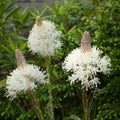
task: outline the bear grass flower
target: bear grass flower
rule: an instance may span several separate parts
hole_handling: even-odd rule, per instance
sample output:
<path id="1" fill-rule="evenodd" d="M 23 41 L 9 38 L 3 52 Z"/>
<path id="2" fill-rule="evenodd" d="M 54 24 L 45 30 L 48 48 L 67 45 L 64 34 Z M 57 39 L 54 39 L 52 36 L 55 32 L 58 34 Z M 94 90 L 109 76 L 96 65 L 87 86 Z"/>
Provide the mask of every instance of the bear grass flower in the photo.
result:
<path id="1" fill-rule="evenodd" d="M 54 56 L 55 50 L 61 48 L 61 44 L 62 45 L 60 41 L 61 33 L 61 31 L 57 31 L 56 29 L 56 25 L 52 22 L 48 21 L 43 21 L 45 20 L 42 21 L 38 15 L 36 18 L 36 22 L 31 31 L 28 38 L 28 46 L 30 50 L 34 53 L 38 53 L 42 55 L 43 57 L 50 56 Z"/>
<path id="2" fill-rule="evenodd" d="M 69 76 L 68 81 L 70 81 L 71 84 L 80 81 L 83 88 L 87 88 L 85 89 L 88 90 L 88 88 L 92 88 L 97 87 L 97 86 L 100 82 L 98 76 L 97 78 L 97 73 L 101 73 L 106 74 L 110 72 L 110 61 L 109 57 L 105 55 L 106 56 L 101 57 L 102 52 L 98 49 L 95 46 L 91 47 L 90 36 L 88 32 L 86 31 L 85 31 L 82 38 L 81 43 L 81 44 L 80 48 L 77 48 L 72 51 L 65 59 L 64 63 L 63 64 L 63 69 L 67 71 L 67 72 L 70 71 L 72 72 L 71 76 Z"/>
<path id="3" fill-rule="evenodd" d="M 7 76 L 6 87 L 6 89 L 9 97 L 10 96 L 11 98 L 15 98 L 17 94 L 22 92 L 26 92 L 30 90 L 32 90 L 37 87 L 37 84 L 44 84 L 48 81 L 45 80 L 46 78 L 45 72 L 40 71 L 40 68 L 32 64 L 27 64 L 23 55 L 21 51 L 20 50 L 16 50 L 16 54 L 17 64 L 18 67 L 14 70 L 11 72 L 9 76 Z"/>

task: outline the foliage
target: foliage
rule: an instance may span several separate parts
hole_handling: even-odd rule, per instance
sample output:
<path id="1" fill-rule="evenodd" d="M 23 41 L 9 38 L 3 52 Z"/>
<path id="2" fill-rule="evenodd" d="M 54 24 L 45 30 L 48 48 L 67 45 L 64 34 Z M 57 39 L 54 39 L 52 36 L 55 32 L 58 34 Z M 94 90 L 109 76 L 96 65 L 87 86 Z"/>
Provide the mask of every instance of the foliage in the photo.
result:
<path id="1" fill-rule="evenodd" d="M 55 57 L 52 58 L 52 67 L 51 65 L 52 73 L 52 84 L 56 120 L 78 120 L 83 117 L 82 113 L 81 98 L 81 93 L 80 95 L 81 88 L 80 84 L 76 84 L 72 86 L 66 81 L 68 73 L 64 73 L 61 66 L 64 59 L 70 51 L 79 46 L 82 33 L 86 30 L 90 32 L 91 36 L 91 40 L 93 45 L 97 45 L 101 50 L 111 58 L 112 67 L 111 75 L 108 77 L 99 74 L 101 80 L 101 84 L 99 88 L 95 94 L 91 93 L 94 97 L 93 98 L 93 105 L 91 113 L 91 120 L 118 120 L 120 117 L 120 103 L 119 99 L 120 85 L 120 71 L 120 49 L 119 51 L 120 41 L 119 25 L 120 17 L 119 15 L 120 11 L 120 7 L 119 0 L 92 0 L 85 4 L 84 4 L 78 0 L 65 0 L 64 3 L 57 2 L 54 9 L 47 6 L 41 13 L 38 11 L 30 12 L 26 9 L 21 11 L 21 7 L 18 7 L 14 1 L 5 0 L 1 0 L 0 7 L 1 14 L 0 17 L 0 76 L 0 80 L 6 78 L 6 74 L 8 74 L 15 66 L 14 50 L 18 48 L 22 50 L 26 56 L 28 61 L 35 60 L 37 65 L 45 67 L 43 58 L 38 59 L 38 55 L 28 55 L 27 47 L 27 43 L 26 39 L 33 23 L 33 19 L 35 16 L 40 14 L 42 16 L 46 13 L 48 14 L 41 18 L 46 19 L 50 19 L 58 25 L 58 29 L 62 30 L 63 34 L 61 38 L 63 43 L 63 46 L 61 50 L 57 51 Z M 5 120 L 9 119 L 26 120 L 35 120 L 37 119 L 33 111 L 31 106 L 29 106 L 30 100 L 26 95 L 22 95 L 16 99 L 15 103 L 7 101 L 9 100 L 5 97 L 4 88 L 0 89 L 0 107 L 1 105 L 0 114 L 0 119 Z M 47 86 L 41 87 L 41 85 L 37 91 L 37 93 L 44 112 L 46 120 L 47 120 L 47 107 L 48 99 Z M 3 81 L 1 83 L 5 84 Z M 92 95 L 90 98 L 92 99 Z"/>
<path id="2" fill-rule="evenodd" d="M 25 52 L 27 46 L 27 42 L 26 39 L 28 32 L 29 27 L 30 29 L 30 12 L 29 12 L 26 10 L 25 10 L 21 12 L 21 7 L 16 5 L 16 2 L 13 0 L 12 1 L 6 0 L 1 0 L 0 7 L 1 14 L 0 21 L 0 52 L 0 60 L 1 58 L 0 65 L 0 70 L 1 68 L 0 76 L 4 77 L 4 74 L 8 74 L 8 71 L 15 66 L 15 64 L 14 51 L 19 48 L 20 49 Z"/>
<path id="3" fill-rule="evenodd" d="M 63 39 L 62 39 L 64 44 L 63 48 L 61 52 L 61 62 L 65 56 L 74 48 L 79 46 L 81 35 L 85 29 L 91 33 L 92 40 L 92 44 L 97 46 L 98 47 L 106 54 L 111 58 L 112 67 L 111 68 L 112 70 L 109 79 L 102 75 L 100 75 L 101 80 L 101 84 L 99 87 L 104 89 L 109 81 L 112 85 L 108 88 L 111 89 L 113 82 L 116 84 L 120 83 L 119 78 L 120 80 L 119 74 L 120 74 L 119 70 L 120 64 L 119 56 L 120 56 L 119 48 L 120 44 L 119 31 L 119 22 L 120 18 L 119 17 L 120 7 L 118 3 L 120 1 L 109 0 L 99 1 L 93 0 L 87 4 L 85 5 L 84 5 L 76 0 L 72 1 L 67 0 L 61 5 L 60 3 L 56 4 L 56 8 L 54 9 L 48 7 L 49 11 L 53 14 L 52 15 L 50 14 L 49 18 L 58 24 L 59 24 L 60 28 L 63 32 Z M 96 109 L 92 110 L 93 114 L 91 117 L 92 119 L 96 118 L 97 119 L 113 119 L 119 117 L 119 108 L 117 107 L 119 103 L 118 101 L 113 105 L 110 103 L 104 101 L 105 97 L 103 99 L 99 101 L 103 101 L 105 106 L 109 105 L 109 107 L 105 109 L 103 108 L 105 107 L 100 107 L 103 103 L 101 102 L 99 103 L 101 104 L 96 104 L 97 101 L 98 100 L 94 99 L 96 106 L 93 107 L 98 108 L 96 112 Z M 118 95 L 120 90 L 119 87 L 114 86 L 115 90 L 111 92 L 113 99 L 118 99 L 117 96 L 114 96 L 116 90 Z M 111 103 L 113 101 L 108 97 L 111 95 L 106 95 L 108 100 L 109 99 Z M 114 107 L 115 111 L 113 112 L 109 112 L 112 111 L 113 107 Z M 106 116 L 108 112 L 109 116 L 105 118 L 105 114 Z M 77 113 L 77 108 L 75 113 Z M 115 114 L 117 117 L 114 117 Z M 62 79 L 66 79 L 66 76 L 65 78 Z M 65 82 L 64 87 L 66 84 Z M 97 114 L 97 118 L 96 117 Z"/>

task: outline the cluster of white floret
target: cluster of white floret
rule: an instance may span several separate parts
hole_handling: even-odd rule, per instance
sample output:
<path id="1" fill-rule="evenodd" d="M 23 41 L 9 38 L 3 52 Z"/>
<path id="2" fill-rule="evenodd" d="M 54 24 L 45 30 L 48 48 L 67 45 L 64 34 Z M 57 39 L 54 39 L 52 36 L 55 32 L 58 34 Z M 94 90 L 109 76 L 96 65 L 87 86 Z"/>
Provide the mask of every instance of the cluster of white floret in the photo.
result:
<path id="1" fill-rule="evenodd" d="M 82 86 L 88 90 L 88 88 L 92 88 L 97 87 L 97 86 L 100 82 L 98 77 L 97 76 L 98 73 L 102 73 L 106 74 L 109 73 L 110 69 L 109 70 L 110 64 L 110 60 L 107 56 L 101 57 L 101 51 L 95 47 L 91 47 L 90 38 L 90 36 L 88 32 L 84 32 L 81 42 L 81 44 L 80 48 L 77 48 L 72 51 L 65 59 L 64 63 L 63 64 L 63 69 L 68 72 L 70 71 L 73 73 L 69 76 L 68 81 L 72 84 L 80 81 Z M 16 97 L 17 94 L 21 92 L 25 92 L 27 91 L 32 90 L 37 87 L 38 84 L 43 84 L 47 83 L 46 79 L 46 75 L 45 72 L 40 70 L 40 68 L 34 65 L 27 64 L 23 55 L 21 51 L 17 49 L 16 56 L 18 67 L 14 70 L 10 74 L 7 78 L 6 87 L 8 95 L 12 97 L 12 98 Z M 38 53 L 42 55 L 43 57 L 50 56 L 54 56 L 55 52 L 55 50 L 61 48 L 61 44 L 60 40 L 61 32 L 56 30 L 56 28 L 55 24 L 49 21 L 42 21 L 39 16 L 36 19 L 36 23 L 33 27 L 28 38 L 28 46 L 30 50 L 34 53 Z"/>
<path id="2" fill-rule="evenodd" d="M 100 82 L 98 77 L 97 76 L 98 73 L 102 73 L 104 74 L 109 73 L 110 69 L 109 70 L 110 64 L 110 60 L 107 56 L 101 57 L 100 57 L 102 52 L 98 49 L 95 47 L 91 47 L 89 34 L 88 32 L 84 32 L 83 37 L 81 41 L 81 47 L 79 48 L 74 49 L 65 59 L 64 63 L 63 64 L 63 69 L 67 71 L 67 72 L 70 71 L 72 72 L 71 76 L 69 76 L 68 81 L 70 81 L 71 85 L 73 83 L 79 82 L 80 81 L 82 86 L 86 88 L 86 91 L 89 88 L 97 87 L 97 86 Z"/>
<path id="3" fill-rule="evenodd" d="M 49 21 L 42 21 L 39 16 L 37 17 L 36 18 L 36 23 L 33 27 L 28 38 L 28 46 L 30 50 L 34 53 L 38 53 L 42 55 L 43 57 L 50 56 L 54 56 L 55 52 L 55 50 L 61 48 L 61 44 L 62 45 L 60 41 L 61 33 L 61 31 L 56 30 L 56 26 L 53 22 Z"/>
<path id="4" fill-rule="evenodd" d="M 24 92 L 24 93 L 30 91 L 30 90 L 34 90 L 38 85 L 41 85 L 47 83 L 45 71 L 41 71 L 40 68 L 35 65 L 31 64 L 27 64 L 24 57 L 22 53 L 18 48 L 15 53 L 16 53 L 17 67 L 16 69 L 11 72 L 9 76 L 7 76 L 6 87 L 8 95 L 9 97 L 10 95 L 11 99 L 15 98 L 17 94 Z"/>
<path id="5" fill-rule="evenodd" d="M 8 96 L 12 96 L 10 97 L 15 98 L 17 94 L 22 92 L 26 92 L 30 90 L 34 90 L 34 88 L 36 88 L 38 84 L 43 84 L 47 83 L 46 79 L 46 75 L 45 72 L 40 70 L 40 68 L 34 65 L 26 64 L 24 57 L 19 49 L 17 52 L 16 56 L 18 67 L 14 70 L 10 74 L 7 78 L 6 87 L 8 95 Z M 53 22 L 47 21 L 42 21 L 38 15 L 36 18 L 36 22 L 31 31 L 28 38 L 28 46 L 30 50 L 34 53 L 36 53 L 40 54 L 44 57 L 49 56 L 54 56 L 55 52 L 55 50 L 61 48 L 61 44 L 62 45 L 60 41 L 61 33 L 61 31 L 56 30 L 56 26 Z"/>
<path id="6" fill-rule="evenodd" d="M 30 90 L 33 90 L 38 86 L 36 85 L 43 84 L 47 83 L 46 79 L 45 81 L 46 77 L 45 72 L 41 71 L 40 72 L 40 68 L 32 64 L 26 64 L 26 66 L 15 68 L 17 69 L 13 70 L 7 78 L 7 83 L 5 84 L 7 84 L 6 88 L 7 88 L 9 95 L 7 96 L 12 96 L 14 99 L 16 96 L 16 95 L 22 92 L 26 92 Z"/>

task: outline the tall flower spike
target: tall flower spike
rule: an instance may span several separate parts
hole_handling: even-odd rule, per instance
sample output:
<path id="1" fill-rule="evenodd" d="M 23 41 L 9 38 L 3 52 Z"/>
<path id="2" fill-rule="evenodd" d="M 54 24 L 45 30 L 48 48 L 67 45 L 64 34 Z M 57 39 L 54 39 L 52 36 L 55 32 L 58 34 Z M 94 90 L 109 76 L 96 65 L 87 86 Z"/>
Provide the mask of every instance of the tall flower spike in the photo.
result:
<path id="1" fill-rule="evenodd" d="M 33 53 L 37 53 L 43 56 L 43 57 L 54 56 L 56 50 L 61 48 L 62 44 L 60 40 L 61 35 L 61 31 L 59 31 L 56 29 L 56 25 L 52 22 L 47 20 L 41 20 L 40 16 L 37 16 L 36 19 L 36 21 L 30 32 L 28 39 L 28 44 L 29 50 L 33 52 Z"/>
<path id="2" fill-rule="evenodd" d="M 42 25 L 42 21 L 39 15 L 38 17 L 37 15 L 36 20 L 36 24 L 37 26 L 41 26 Z"/>
<path id="3" fill-rule="evenodd" d="M 29 90 L 32 90 L 38 86 L 36 85 L 43 84 L 47 83 L 46 79 L 46 75 L 44 71 L 40 71 L 40 68 L 32 64 L 27 64 L 24 57 L 22 53 L 18 48 L 15 52 L 16 59 L 17 61 L 17 65 L 18 67 L 14 70 L 11 72 L 9 76 L 7 76 L 6 87 L 8 95 L 9 96 L 13 99 L 14 98 L 15 98 L 18 93 L 25 92 Z"/>
<path id="4" fill-rule="evenodd" d="M 18 49 L 15 51 L 16 62 L 17 60 L 17 66 L 20 67 L 24 67 L 26 65 L 26 61 L 24 57 L 22 52 Z"/>
<path id="5" fill-rule="evenodd" d="M 85 31 L 82 37 L 81 43 L 81 47 L 80 48 L 82 53 L 83 51 L 83 53 L 91 51 L 91 47 L 90 34 L 86 31 Z"/>
<path id="6" fill-rule="evenodd" d="M 97 86 L 100 82 L 98 76 L 97 78 L 97 73 L 101 73 L 105 74 L 109 73 L 110 69 L 110 60 L 108 56 L 105 56 L 101 57 L 101 54 L 102 52 L 94 46 L 92 48 L 91 45 L 90 40 L 90 36 L 88 32 L 85 31 L 82 38 L 81 43 L 81 47 L 79 48 L 74 49 L 65 59 L 64 63 L 63 64 L 63 69 L 67 71 L 68 71 L 72 70 L 73 72 L 71 76 L 69 76 L 68 80 L 69 80 L 71 84 L 80 81 L 82 86 L 86 88 L 86 91 L 89 88 L 97 87 Z"/>

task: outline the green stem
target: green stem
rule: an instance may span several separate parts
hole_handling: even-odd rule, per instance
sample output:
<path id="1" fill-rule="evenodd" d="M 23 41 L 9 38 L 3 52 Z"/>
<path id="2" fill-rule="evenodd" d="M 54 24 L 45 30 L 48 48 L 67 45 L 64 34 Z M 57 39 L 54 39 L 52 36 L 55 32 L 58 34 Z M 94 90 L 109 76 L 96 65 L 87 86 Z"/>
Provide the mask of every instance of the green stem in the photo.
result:
<path id="1" fill-rule="evenodd" d="M 86 88 L 82 88 L 82 102 L 84 115 L 84 120 L 90 120 L 90 117 L 89 114 L 90 116 L 89 111 L 90 113 L 88 105 L 88 100 Z"/>
<path id="2" fill-rule="evenodd" d="M 49 82 L 48 81 L 48 86 L 49 100 L 49 111 L 51 119 L 51 120 L 55 120 L 54 115 L 54 110 L 53 103 L 52 90 L 51 76 L 50 66 L 51 64 L 51 59 L 52 58 L 48 57 L 45 59 L 46 65 L 46 69 Z"/>
<path id="3" fill-rule="evenodd" d="M 29 94 L 32 100 L 34 109 L 36 113 L 39 120 L 44 120 L 44 118 L 42 112 L 40 108 L 40 106 L 34 93 L 32 92 L 34 91 L 29 91 Z"/>

